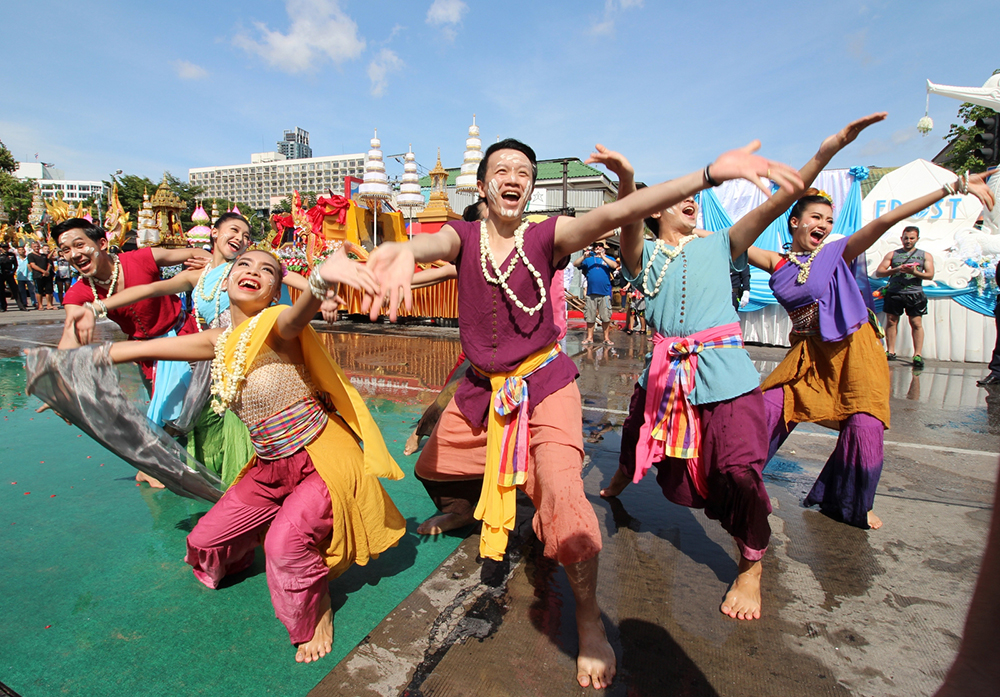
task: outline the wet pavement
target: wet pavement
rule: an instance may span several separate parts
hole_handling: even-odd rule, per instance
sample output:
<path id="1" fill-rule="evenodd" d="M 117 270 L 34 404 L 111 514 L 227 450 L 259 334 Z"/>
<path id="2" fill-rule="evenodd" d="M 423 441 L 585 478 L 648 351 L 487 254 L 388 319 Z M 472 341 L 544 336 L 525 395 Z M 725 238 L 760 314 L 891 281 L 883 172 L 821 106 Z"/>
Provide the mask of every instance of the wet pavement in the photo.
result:
<path id="1" fill-rule="evenodd" d="M 620 429 L 647 346 L 644 337 L 615 334 L 616 347 L 581 347 L 582 331 L 570 330 L 565 348 L 579 366 L 586 448 L 584 483 L 605 537 L 598 591 L 609 636 L 619 660 L 619 676 L 607 695 L 729 695 L 790 694 L 929 695 L 935 691 L 955 654 L 983 548 L 997 473 L 1000 402 L 974 383 L 986 373 L 984 365 L 930 362 L 919 374 L 903 361 L 892 362 L 892 429 L 886 433 L 885 464 L 875 507 L 885 526 L 876 532 L 841 525 L 800 504 L 833 447 L 836 434 L 815 425 L 799 426 L 764 473 L 772 504 L 772 544 L 764 560 L 763 619 L 747 623 L 723 617 L 717 607 L 736 574 L 736 549 L 719 525 L 698 512 L 667 503 L 652 478 L 628 487 L 618 499 L 602 500 L 598 494 L 617 466 Z M 574 695 L 592 692 L 575 686 L 573 601 L 562 569 L 542 558 L 530 530 L 530 504 L 523 500 L 509 565 L 477 562 L 478 535 L 472 534 L 311 691 L 310 695 Z M 429 404 L 458 354 L 457 330 L 423 326 L 355 325 L 343 321 L 324 334 L 333 353 L 362 392 L 412 404 Z M 10 322 L 13 312 L 0 316 L 0 355 L 15 355 L 22 346 L 56 343 L 60 324 Z M 758 369 L 765 374 L 785 355 L 781 348 L 749 347 Z"/>

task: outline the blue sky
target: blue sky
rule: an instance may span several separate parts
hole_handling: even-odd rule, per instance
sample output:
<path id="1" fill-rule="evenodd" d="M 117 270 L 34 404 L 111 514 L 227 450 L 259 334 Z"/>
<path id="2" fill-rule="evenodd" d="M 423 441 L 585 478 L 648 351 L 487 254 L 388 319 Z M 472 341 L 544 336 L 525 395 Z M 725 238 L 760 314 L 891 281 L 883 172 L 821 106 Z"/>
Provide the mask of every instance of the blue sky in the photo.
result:
<path id="1" fill-rule="evenodd" d="M 568 0 L 489 2 L 473 0 L 280 0 L 137 2 L 36 2 L 6 4 L 2 12 L 5 50 L 0 71 L 0 138 L 19 159 L 51 161 L 70 178 L 105 179 L 116 169 L 157 179 L 165 169 L 186 178 L 188 167 L 247 163 L 251 152 L 271 150 L 284 129 L 300 126 L 309 131 L 315 156 L 365 151 L 376 126 L 387 154 L 405 151 L 411 142 L 421 166 L 432 167 L 439 146 L 445 166 L 459 166 L 473 112 L 487 144 L 499 136 L 520 138 L 534 147 L 540 158 L 586 157 L 596 141 L 621 151 L 634 162 L 640 180 L 655 182 L 698 169 L 720 152 L 760 137 L 767 156 L 800 166 L 824 137 L 855 117 L 885 109 L 890 119 L 867 132 L 831 166 L 892 165 L 935 156 L 960 103 L 933 95 L 929 106 L 936 130 L 922 138 L 914 128 L 925 109 L 925 81 L 979 87 L 1000 63 L 1000 49 L 981 30 L 996 23 L 996 3 L 973 1 L 947 5 L 918 1 L 771 2 L 658 2 L 651 0 Z M 390 163 L 390 174 L 402 173 L 401 165 Z"/>

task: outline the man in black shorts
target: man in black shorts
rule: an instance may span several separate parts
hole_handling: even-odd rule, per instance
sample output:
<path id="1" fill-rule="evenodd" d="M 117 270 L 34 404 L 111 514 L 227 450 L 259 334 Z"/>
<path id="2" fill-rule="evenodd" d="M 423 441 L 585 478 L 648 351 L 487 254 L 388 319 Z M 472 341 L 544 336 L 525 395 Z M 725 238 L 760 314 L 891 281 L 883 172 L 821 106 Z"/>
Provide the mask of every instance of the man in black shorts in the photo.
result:
<path id="1" fill-rule="evenodd" d="M 927 313 L 927 299 L 922 287 L 924 280 L 932 280 L 934 275 L 933 255 L 916 248 L 919 237 L 919 229 L 915 226 L 906 226 L 901 237 L 902 247 L 886 254 L 876 271 L 876 277 L 888 277 L 889 281 L 884 290 L 884 309 L 887 321 L 885 328 L 888 360 L 895 360 L 895 345 L 899 319 L 905 311 L 911 328 L 914 348 L 913 367 L 918 368 L 925 366 L 921 354 L 924 335 L 921 317 Z"/>
<path id="2" fill-rule="evenodd" d="M 47 247 L 43 252 L 38 242 L 31 242 L 31 252 L 27 256 L 29 268 L 33 276 L 33 282 L 35 287 L 36 305 L 38 309 L 55 309 L 53 302 L 53 289 L 54 265 L 49 257 Z"/>

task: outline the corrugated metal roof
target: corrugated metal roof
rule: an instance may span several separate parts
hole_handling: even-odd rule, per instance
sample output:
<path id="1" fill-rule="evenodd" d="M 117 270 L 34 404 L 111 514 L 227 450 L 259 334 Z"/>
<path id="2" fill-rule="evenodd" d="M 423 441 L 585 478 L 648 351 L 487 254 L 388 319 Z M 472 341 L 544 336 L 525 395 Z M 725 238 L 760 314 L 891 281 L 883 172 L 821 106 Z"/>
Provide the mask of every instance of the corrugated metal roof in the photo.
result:
<path id="1" fill-rule="evenodd" d="M 861 182 L 861 189 L 862 197 L 865 197 L 871 191 L 881 178 L 890 172 L 898 168 L 896 167 L 869 167 L 869 178 Z"/>

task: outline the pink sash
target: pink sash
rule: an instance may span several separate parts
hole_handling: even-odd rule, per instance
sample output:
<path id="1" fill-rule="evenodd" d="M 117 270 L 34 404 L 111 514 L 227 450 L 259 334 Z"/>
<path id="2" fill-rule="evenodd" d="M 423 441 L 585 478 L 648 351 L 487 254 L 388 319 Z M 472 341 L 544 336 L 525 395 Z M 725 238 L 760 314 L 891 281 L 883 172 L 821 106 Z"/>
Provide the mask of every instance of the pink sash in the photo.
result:
<path id="1" fill-rule="evenodd" d="M 644 409 L 644 420 L 636 449 L 636 468 L 633 481 L 638 483 L 653 464 L 669 457 L 687 460 L 688 471 L 698 493 L 705 498 L 708 493 L 706 476 L 700 462 L 700 444 L 701 440 L 700 409 L 689 402 L 689 395 L 694 388 L 697 369 L 698 354 L 704 349 L 739 348 L 743 346 L 741 330 L 738 322 L 707 329 L 685 337 L 665 337 L 657 332 L 653 336 L 654 346 L 647 381 L 647 391 Z"/>

